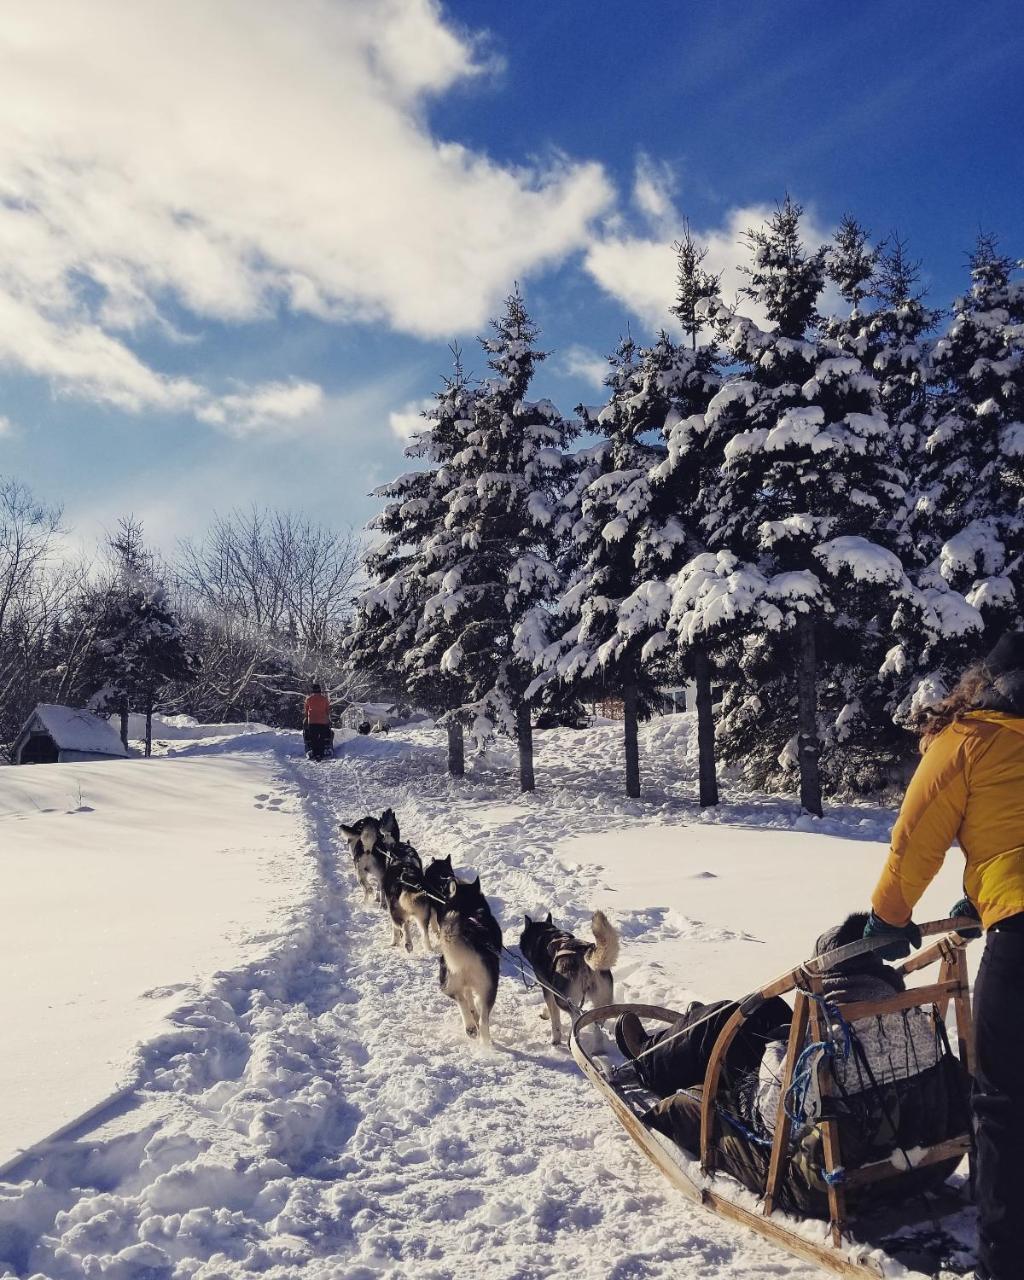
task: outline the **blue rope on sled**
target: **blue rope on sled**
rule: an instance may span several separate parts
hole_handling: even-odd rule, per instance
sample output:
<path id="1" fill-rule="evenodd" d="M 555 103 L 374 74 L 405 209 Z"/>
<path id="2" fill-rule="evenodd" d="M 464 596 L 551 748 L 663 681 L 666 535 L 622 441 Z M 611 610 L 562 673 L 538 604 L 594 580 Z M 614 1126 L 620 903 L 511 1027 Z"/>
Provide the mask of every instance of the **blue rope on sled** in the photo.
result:
<path id="1" fill-rule="evenodd" d="M 837 1057 L 837 1047 L 832 1039 L 814 1042 L 806 1046 L 797 1060 L 792 1081 L 783 1101 L 786 1113 L 796 1124 L 804 1121 L 806 1100 L 813 1081 L 818 1059 L 821 1055 Z M 844 1062 L 849 1058 L 852 1047 L 852 1030 L 836 1005 L 823 996 L 807 992 L 808 997 L 820 1004 L 831 1026 L 838 1024 L 842 1031 L 843 1039 L 840 1057 Z"/>

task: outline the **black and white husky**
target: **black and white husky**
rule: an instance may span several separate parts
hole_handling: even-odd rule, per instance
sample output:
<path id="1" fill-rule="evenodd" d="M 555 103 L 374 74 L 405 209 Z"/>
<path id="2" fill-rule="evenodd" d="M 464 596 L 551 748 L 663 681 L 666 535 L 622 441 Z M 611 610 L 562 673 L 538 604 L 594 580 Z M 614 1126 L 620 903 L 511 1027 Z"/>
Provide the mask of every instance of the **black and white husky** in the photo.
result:
<path id="1" fill-rule="evenodd" d="M 489 1048 L 491 1043 L 489 1021 L 497 993 L 502 936 L 501 928 L 480 888 L 478 876 L 473 882 L 466 883 L 453 879 L 449 884 L 447 906 L 439 922 L 440 952 L 439 978 L 441 990 L 458 1003 L 463 1019 L 466 1035 Z"/>
<path id="2" fill-rule="evenodd" d="M 393 819 L 393 812 L 389 809 L 378 819 L 368 815 L 349 825 L 342 823 L 340 828 L 350 847 L 357 881 L 364 891 L 364 902 L 372 897 L 378 905 L 383 905 L 383 883 L 387 862 L 384 850 L 388 839 L 386 833 L 389 816 Z"/>
<path id="3" fill-rule="evenodd" d="M 432 917 L 432 907 L 424 885 L 424 875 L 421 857 L 411 844 L 399 841 L 387 850 L 388 862 L 383 881 L 384 900 L 392 922 L 392 947 L 404 940 L 405 949 L 410 952 L 414 949 L 412 926 L 415 921 L 422 934 L 425 949 L 431 950 L 429 928 Z"/>
<path id="4" fill-rule="evenodd" d="M 544 921 L 534 921 L 527 915 L 520 939 L 520 950 L 542 984 L 547 1016 L 551 1022 L 551 1043 L 561 1044 L 561 1010 L 579 1009 L 588 998 L 594 1007 L 613 1003 L 614 991 L 612 969 L 617 962 L 619 953 L 619 934 L 600 910 L 591 917 L 594 942 L 587 942 L 554 925 L 550 912 Z"/>

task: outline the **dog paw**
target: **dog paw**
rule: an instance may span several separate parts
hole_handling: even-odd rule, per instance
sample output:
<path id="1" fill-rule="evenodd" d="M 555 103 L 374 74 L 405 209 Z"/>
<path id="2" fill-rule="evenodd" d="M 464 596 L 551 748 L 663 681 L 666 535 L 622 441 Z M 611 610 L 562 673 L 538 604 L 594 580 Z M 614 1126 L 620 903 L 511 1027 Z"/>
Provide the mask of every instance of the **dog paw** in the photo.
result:
<path id="1" fill-rule="evenodd" d="M 540 1010 L 539 1017 L 543 1020 L 549 1020 L 550 1016 L 549 1012 L 546 1007 Z"/>

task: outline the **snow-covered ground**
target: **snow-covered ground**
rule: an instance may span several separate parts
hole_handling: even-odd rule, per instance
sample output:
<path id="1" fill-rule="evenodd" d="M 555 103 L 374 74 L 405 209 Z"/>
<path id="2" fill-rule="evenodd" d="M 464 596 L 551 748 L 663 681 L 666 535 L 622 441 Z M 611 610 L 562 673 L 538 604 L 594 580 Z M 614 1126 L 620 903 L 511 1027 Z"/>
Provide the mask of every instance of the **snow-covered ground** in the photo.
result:
<path id="1" fill-rule="evenodd" d="M 425 856 L 451 854 L 460 872 L 478 871 L 509 942 L 517 941 L 524 911 L 552 910 L 557 920 L 583 933 L 593 907 L 605 906 L 623 931 L 620 995 L 669 1003 L 742 991 L 810 953 L 816 933 L 865 902 L 878 871 L 892 814 L 871 806 L 845 808 L 816 823 L 789 802 L 729 795 L 717 812 L 702 815 L 694 803 L 694 764 L 688 720 L 673 716 L 643 729 L 645 796 L 640 802 L 622 797 L 617 726 L 538 734 L 538 793 L 518 796 L 510 747 L 498 747 L 459 784 L 445 778 L 442 735 L 427 729 L 345 741 L 337 759 L 318 767 L 298 757 L 298 736 L 268 731 L 174 744 L 175 758 L 102 767 L 138 777 L 135 816 L 120 828 L 121 841 L 137 840 L 150 786 L 183 786 L 196 800 L 196 839 L 210 845 L 211 795 L 225 796 L 229 771 L 249 794 L 246 832 L 294 823 L 271 857 L 283 881 L 275 917 L 257 943 L 192 989 L 138 1055 L 133 1094 L 18 1169 L 0 1193 L 0 1256 L 15 1275 L 122 1280 L 237 1280 L 241 1277 L 447 1280 L 466 1273 L 503 1280 L 576 1274 L 586 1280 L 662 1277 L 811 1277 L 816 1271 L 682 1202 L 633 1149 L 539 1017 L 540 1001 L 507 969 L 491 1023 L 497 1047 L 487 1056 L 466 1043 L 455 1007 L 437 989 L 437 959 L 390 949 L 382 917 L 361 902 L 336 822 L 394 805 L 406 836 Z M 958 856 L 926 904 L 940 915 L 959 894 Z M 163 986 L 190 981 L 201 964 L 181 953 L 160 975 Z M 207 891 L 198 872 L 188 872 L 195 901 Z"/>
<path id="2" fill-rule="evenodd" d="M 293 794 L 277 788 L 264 756 L 236 755 L 176 762 L 161 759 L 0 769 L 0 963 L 4 976 L 0 1023 L 8 1033 L 0 1064 L 0 1164 L 115 1091 L 130 1074 L 130 1056 L 136 1042 L 153 1035 L 187 990 L 220 968 L 235 968 L 259 955 L 269 937 L 277 938 L 311 890 L 311 868 L 298 849 L 301 828 Z"/>

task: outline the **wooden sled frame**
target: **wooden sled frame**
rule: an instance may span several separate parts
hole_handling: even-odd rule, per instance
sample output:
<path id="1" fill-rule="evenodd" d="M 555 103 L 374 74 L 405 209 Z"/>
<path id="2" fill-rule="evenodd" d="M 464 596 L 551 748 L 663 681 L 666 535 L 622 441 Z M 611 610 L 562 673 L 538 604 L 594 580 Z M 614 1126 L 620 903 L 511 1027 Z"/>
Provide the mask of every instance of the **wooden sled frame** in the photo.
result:
<path id="1" fill-rule="evenodd" d="M 705 1076 L 701 1108 L 701 1184 L 691 1178 L 673 1157 L 670 1142 L 645 1126 L 581 1044 L 581 1033 L 591 1025 L 630 1011 L 647 1020 L 673 1023 L 682 1015 L 660 1006 L 637 1004 L 604 1006 L 586 1011 L 573 1024 L 569 1045 L 575 1062 L 611 1107 L 628 1134 L 677 1189 L 721 1217 L 747 1227 L 802 1259 L 844 1277 L 877 1277 L 884 1274 L 876 1261 L 864 1256 L 873 1246 L 860 1244 L 849 1234 L 845 1188 L 899 1176 L 904 1171 L 887 1159 L 848 1172 L 843 1181 L 828 1183 L 829 1220 L 826 1237 L 820 1243 L 797 1232 L 786 1216 L 776 1212 L 778 1193 L 785 1172 L 792 1121 L 780 1106 L 760 1212 L 744 1206 L 714 1187 L 714 1141 L 717 1117 L 716 1101 L 726 1052 L 745 1021 L 769 998 L 795 992 L 794 1009 L 781 1087 L 785 1097 L 809 1026 L 817 1041 L 828 1034 L 821 1002 L 813 998 L 822 992 L 821 974 L 841 961 L 885 947 L 891 939 L 869 939 L 793 968 L 742 1000 L 716 1040 Z M 976 921 L 945 919 L 920 926 L 923 937 L 936 939 L 897 968 L 906 976 L 938 963 L 938 981 L 877 1001 L 836 1005 L 845 1021 L 932 1005 L 944 1021 L 950 1002 L 954 1004 L 959 1057 L 969 1072 L 974 1066 L 973 1028 L 965 953 L 967 942 L 956 928 L 978 927 Z M 964 1154 L 973 1160 L 973 1134 L 967 1133 L 923 1150 L 915 1168 Z M 837 1121 L 821 1121 L 826 1173 L 843 1167 Z M 829 1091 L 828 1072 L 818 1072 L 822 1097 Z"/>

